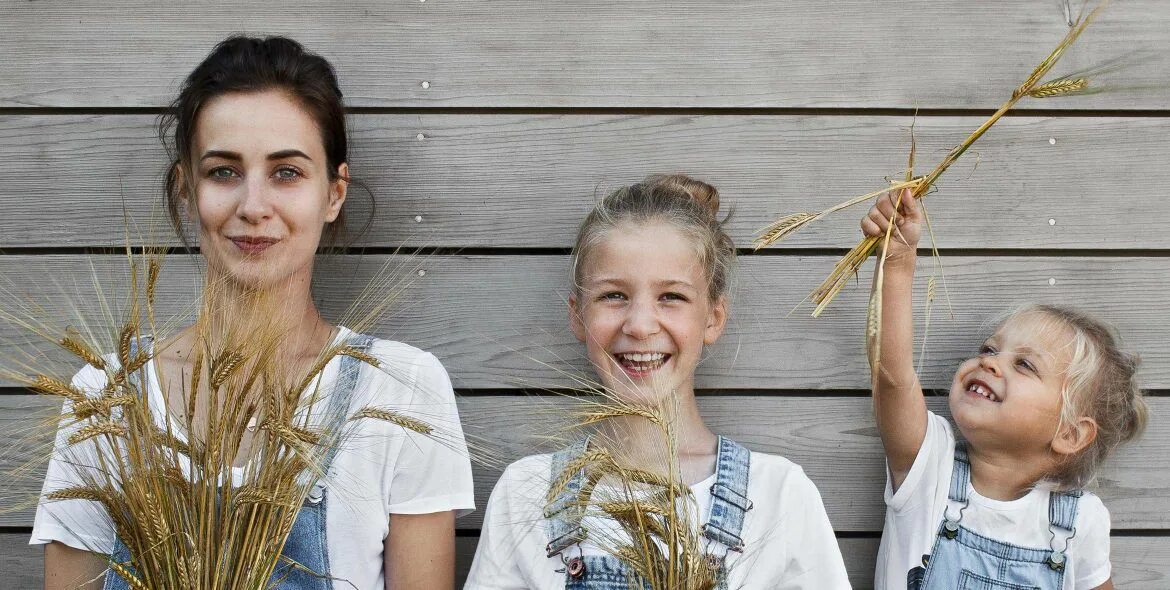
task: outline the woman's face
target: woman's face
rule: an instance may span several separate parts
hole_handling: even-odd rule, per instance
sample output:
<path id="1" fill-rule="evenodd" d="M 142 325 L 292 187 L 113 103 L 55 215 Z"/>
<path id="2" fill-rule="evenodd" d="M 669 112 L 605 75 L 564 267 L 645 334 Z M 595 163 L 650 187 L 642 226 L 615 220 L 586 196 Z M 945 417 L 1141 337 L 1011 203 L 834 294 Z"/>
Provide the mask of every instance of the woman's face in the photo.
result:
<path id="1" fill-rule="evenodd" d="M 324 225 L 337 219 L 348 188 L 344 180 L 330 180 L 321 133 L 313 119 L 287 94 L 276 90 L 251 93 L 229 93 L 209 100 L 196 118 L 192 157 L 195 214 L 199 223 L 200 247 L 210 271 L 239 285 L 263 289 L 309 281 Z M 342 179 L 349 175 L 344 162 L 337 171 Z"/>
<path id="2" fill-rule="evenodd" d="M 586 344 L 588 356 L 605 385 L 616 394 L 636 403 L 652 404 L 673 393 L 693 393 L 693 379 L 704 345 L 714 343 L 722 333 L 727 318 L 724 300 L 712 302 L 708 295 L 707 274 L 690 239 L 668 224 L 652 222 L 644 225 L 622 224 L 612 229 L 588 253 L 583 265 L 578 293 L 570 297 L 571 326 L 577 338 Z"/>

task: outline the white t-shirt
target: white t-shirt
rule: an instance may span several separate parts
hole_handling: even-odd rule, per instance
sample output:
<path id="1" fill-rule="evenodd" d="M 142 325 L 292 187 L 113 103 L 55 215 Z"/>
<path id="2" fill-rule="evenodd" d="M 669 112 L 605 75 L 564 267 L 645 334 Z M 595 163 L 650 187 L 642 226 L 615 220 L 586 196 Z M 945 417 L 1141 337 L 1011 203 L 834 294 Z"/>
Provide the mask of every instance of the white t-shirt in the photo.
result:
<path id="1" fill-rule="evenodd" d="M 728 552 L 728 588 L 781 590 L 788 589 L 846 589 L 850 587 L 839 549 L 818 491 L 799 466 L 779 456 L 751 452 L 748 496 L 755 506 L 746 516 L 741 536 L 745 543 L 744 553 Z M 495 487 L 488 502 L 479 543 L 465 590 L 548 590 L 565 588 L 565 566 L 560 556 L 546 557 L 545 547 L 548 542 L 543 511 L 550 474 L 551 454 L 528 456 L 509 466 Z M 697 503 L 695 527 L 706 521 L 711 501 L 709 489 L 715 476 L 692 486 Z M 593 536 L 604 529 L 603 519 L 587 516 L 582 524 Z M 587 541 L 580 546 L 583 554 L 599 554 L 603 551 Z M 576 547 L 565 550 L 576 557 Z"/>
<path id="2" fill-rule="evenodd" d="M 324 482 L 327 489 L 326 522 L 330 575 L 363 589 L 384 587 L 383 543 L 388 533 L 389 514 L 422 514 L 454 510 L 465 513 L 475 509 L 470 463 L 449 378 L 438 360 L 429 353 L 398 342 L 375 339 L 368 352 L 381 361 L 380 369 L 362 363 L 350 406 L 350 413 L 367 406 L 393 409 L 423 420 L 436 430 L 433 438 L 375 419 L 352 421 Z M 100 504 L 84 500 L 44 501 L 38 505 L 30 545 L 58 541 L 75 548 L 101 553 L 111 553 L 115 536 L 110 519 Z M 96 447 L 64 449 L 69 430 L 63 428 L 58 434 L 57 447 L 49 463 L 43 493 L 76 484 L 78 457 L 93 456 Z M 105 374 L 86 366 L 72 380 L 83 391 L 96 392 L 105 385 Z M 165 424 L 160 386 L 151 362 L 147 372 L 149 398 L 159 425 Z M 321 377 L 323 391 L 328 391 L 340 371 L 341 356 L 329 362 Z M 354 333 L 342 327 L 337 339 L 347 339 Z"/>
<path id="3" fill-rule="evenodd" d="M 927 431 L 921 448 L 905 480 L 895 494 L 887 477 L 885 495 L 887 508 L 876 573 L 875 585 L 878 590 L 905 590 L 907 574 L 911 569 L 922 565 L 922 556 L 931 552 L 947 505 L 956 441 L 951 425 L 942 417 L 929 412 Z M 1001 501 L 983 497 L 968 484 L 970 503 L 962 515 L 962 526 L 989 538 L 1023 547 L 1045 549 L 1050 547 L 1051 536 L 1048 517 L 1049 491 L 1037 488 L 1018 500 Z M 1096 495 L 1087 492 L 1079 499 L 1075 537 L 1069 542 L 1065 579 L 1066 589 L 1078 590 L 1095 588 L 1110 578 L 1109 544 L 1110 523 L 1108 511 Z"/>

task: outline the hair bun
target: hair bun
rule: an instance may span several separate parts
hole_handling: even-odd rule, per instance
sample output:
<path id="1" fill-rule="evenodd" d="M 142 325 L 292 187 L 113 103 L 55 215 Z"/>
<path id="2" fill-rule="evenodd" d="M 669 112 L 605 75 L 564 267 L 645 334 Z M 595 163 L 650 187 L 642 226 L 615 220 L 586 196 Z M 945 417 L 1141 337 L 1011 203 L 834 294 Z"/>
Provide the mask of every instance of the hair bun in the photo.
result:
<path id="1" fill-rule="evenodd" d="M 709 211 L 713 217 L 717 217 L 720 206 L 720 201 L 718 190 L 710 184 L 683 174 L 673 174 L 669 175 L 656 175 L 647 179 L 647 183 L 653 186 L 680 190 L 688 195 L 695 201 Z"/>

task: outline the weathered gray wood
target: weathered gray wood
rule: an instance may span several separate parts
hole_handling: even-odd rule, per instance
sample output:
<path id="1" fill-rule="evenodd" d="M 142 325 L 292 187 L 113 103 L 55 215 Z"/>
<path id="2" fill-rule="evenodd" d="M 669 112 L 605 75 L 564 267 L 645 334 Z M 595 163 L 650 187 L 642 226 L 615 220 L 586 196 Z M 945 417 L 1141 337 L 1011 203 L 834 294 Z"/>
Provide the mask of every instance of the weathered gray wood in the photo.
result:
<path id="1" fill-rule="evenodd" d="M 1113 539 L 1113 579 L 1116 587 L 1137 590 L 1161 590 L 1170 578 L 1170 552 L 1161 537 L 1119 537 Z M 27 533 L 1 533 L 0 538 L 0 569 L 7 585 L 13 588 L 38 588 L 42 582 L 43 548 L 27 545 Z M 867 590 L 872 588 L 873 569 L 878 543 L 876 539 L 847 539 L 838 540 L 854 590 Z M 457 537 L 456 542 L 456 589 L 463 586 L 479 537 Z"/>
<path id="2" fill-rule="evenodd" d="M 397 304 L 399 310 L 370 330 L 435 352 L 447 366 L 457 387 L 474 388 L 570 385 L 560 371 L 584 368 L 584 350 L 567 329 L 566 309 L 568 261 L 565 256 L 435 256 L 427 257 L 347 256 L 323 262 L 314 285 L 327 317 L 344 318 L 343 310 L 387 261 L 414 280 Z M 1146 388 L 1170 388 L 1170 349 L 1165 342 L 1170 312 L 1170 257 L 1124 258 L 945 257 L 946 279 L 956 316 L 949 318 L 940 284 L 922 374 L 927 387 L 948 387 L 955 365 L 974 354 L 993 317 L 1019 303 L 1039 300 L 1074 304 L 1116 323 L 1129 346 L 1144 358 L 1141 380 Z M 809 318 L 807 306 L 785 318 L 829 271 L 836 259 L 824 256 L 756 256 L 743 258 L 733 301 L 731 325 L 698 369 L 700 388 L 803 389 L 868 389 L 869 379 L 862 339 L 870 270 L 865 269 L 856 287 L 849 287 L 820 319 Z M 0 256 L 0 276 L 17 301 L 34 302 L 61 328 L 78 322 L 69 305 L 74 302 L 92 318 L 98 307 L 91 290 L 91 262 L 101 277 L 111 277 L 125 265 L 119 256 L 21 256 Z M 172 256 L 160 286 L 161 318 L 189 306 L 199 283 L 192 256 Z M 11 358 L 23 336 L 0 321 L 0 359 Z M 923 257 L 920 282 L 923 286 L 934 261 Z"/>
<path id="3" fill-rule="evenodd" d="M 801 465 L 819 488 L 834 529 L 841 531 L 880 531 L 883 520 L 884 461 L 868 397 L 749 395 L 727 393 L 700 397 L 700 407 L 710 427 L 758 451 L 782 455 Z M 546 437 L 563 429 L 563 417 L 573 402 L 560 397 L 500 396 L 473 396 L 460 399 L 461 415 L 476 463 L 476 504 L 482 509 L 504 465 L 528 454 L 551 449 Z M 1097 491 L 1111 511 L 1114 529 L 1170 529 L 1170 517 L 1164 509 L 1170 499 L 1170 424 L 1157 418 L 1170 413 L 1170 401 L 1160 397 L 1151 399 L 1154 417 L 1145 436 L 1132 446 L 1122 448 L 1103 468 Z M 29 396 L 0 396 L 0 424 L 35 424 L 31 417 L 53 412 L 53 401 Z M 13 430 L 28 433 L 20 445 L 0 462 L 4 471 L 44 457 L 35 443 L 45 441 L 52 431 L 41 426 L 34 431 L 27 427 Z M 39 467 L 21 478 L 14 478 L 10 493 L 19 500 L 32 501 L 39 491 L 42 471 Z M 0 525 L 25 526 L 31 523 L 30 510 L 0 515 Z M 472 529 L 481 525 L 482 510 L 459 520 L 458 527 Z M 945 398 L 930 398 L 931 408 L 945 414 Z M 19 440 L 6 429 L 5 449 Z"/>
<path id="4" fill-rule="evenodd" d="M 181 78 L 226 34 L 239 32 L 288 34 L 333 60 L 352 106 L 579 107 L 997 107 L 1067 32 L 1066 17 L 1062 2 L 858 1 L 828 3 L 810 0 L 778 4 L 764 0 L 727 5 L 700 1 L 635 3 L 601 0 L 554 5 L 511 0 L 486 3 L 363 0 L 341 4 L 311 0 L 284 5 L 217 2 L 194 9 L 180 2 L 90 2 L 82 6 L 61 0 L 4 4 L 0 27 L 0 106 L 159 106 L 170 101 Z M 1140 88 L 1083 97 L 1030 103 L 1041 108 L 1166 108 L 1166 57 L 1162 49 L 1170 44 L 1170 11 L 1160 0 L 1134 0 L 1112 6 L 1066 59 L 1063 71 L 1085 69 L 1140 48 L 1148 51 L 1149 60 L 1128 59 L 1131 68 L 1106 76 L 1101 83 Z"/>
<path id="5" fill-rule="evenodd" d="M 377 211 L 360 245 L 571 247 L 576 228 L 597 197 L 652 172 L 685 171 L 720 187 L 726 207 L 735 209 L 729 228 L 738 245 L 749 246 L 753 233 L 782 214 L 818 210 L 884 186 L 884 177 L 897 177 L 907 161 L 909 117 L 850 116 L 362 115 L 353 116 L 353 175 L 367 182 L 377 195 Z M 944 178 L 929 205 L 940 246 L 953 248 L 1146 249 L 1170 247 L 1170 210 L 1163 193 L 1170 180 L 1169 118 L 1005 118 Z M 163 221 L 160 178 L 166 163 L 149 115 L 52 116 L 0 116 L 0 236 L 0 247 L 120 245 L 125 241 L 124 207 L 138 224 Z M 921 117 L 916 124 L 919 169 L 932 166 L 982 120 L 972 117 Z M 859 208 L 837 214 L 781 243 L 781 247 L 851 247 L 858 238 L 857 224 L 865 209 Z M 354 228 L 370 218 L 368 196 L 355 190 L 350 206 Z M 177 243 L 168 227 L 159 223 L 152 235 L 165 243 Z"/>

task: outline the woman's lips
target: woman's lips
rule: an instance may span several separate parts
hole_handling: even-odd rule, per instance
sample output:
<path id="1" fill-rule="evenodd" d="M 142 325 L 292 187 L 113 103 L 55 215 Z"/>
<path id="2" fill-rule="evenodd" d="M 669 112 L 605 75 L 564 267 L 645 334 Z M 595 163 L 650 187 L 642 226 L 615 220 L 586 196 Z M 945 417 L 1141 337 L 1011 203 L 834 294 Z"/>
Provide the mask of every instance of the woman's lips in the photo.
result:
<path id="1" fill-rule="evenodd" d="M 257 254 L 262 252 L 280 240 L 272 238 L 256 237 L 233 237 L 229 238 L 236 247 L 242 252 L 249 254 Z"/>

